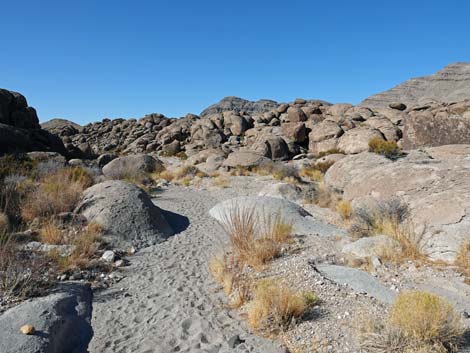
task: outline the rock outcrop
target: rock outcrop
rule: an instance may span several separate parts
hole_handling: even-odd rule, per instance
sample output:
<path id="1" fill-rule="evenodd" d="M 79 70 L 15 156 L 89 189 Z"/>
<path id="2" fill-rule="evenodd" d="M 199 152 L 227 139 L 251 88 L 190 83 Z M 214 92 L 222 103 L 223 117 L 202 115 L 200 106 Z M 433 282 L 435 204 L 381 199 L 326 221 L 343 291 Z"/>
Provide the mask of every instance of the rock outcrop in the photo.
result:
<path id="1" fill-rule="evenodd" d="M 117 246 L 128 246 L 132 245 L 140 247 L 158 243 L 166 239 L 174 233 L 171 227 L 165 218 L 161 209 L 153 204 L 150 198 L 143 190 L 132 184 L 118 180 L 109 180 L 95 185 L 85 190 L 83 197 L 75 212 L 83 214 L 87 218 L 88 222 L 96 222 L 104 228 L 105 236 L 109 241 Z"/>
<path id="2" fill-rule="evenodd" d="M 239 113 L 241 112 L 247 114 L 260 113 L 264 113 L 270 111 L 274 109 L 278 106 L 278 103 L 274 101 L 264 99 L 254 102 L 240 98 L 231 96 L 232 97 L 226 97 L 217 103 L 210 106 L 201 112 L 200 116 L 202 117 L 226 111 L 233 111 Z"/>
<path id="3" fill-rule="evenodd" d="M 470 180 L 467 175 L 470 168 L 470 145 L 452 145 L 431 148 L 421 151 L 411 151 L 407 157 L 394 162 L 371 153 L 362 153 L 357 155 L 345 157 L 334 164 L 325 175 L 325 182 L 327 186 L 343 193 L 343 199 L 353 202 L 355 206 L 372 204 L 377 201 L 395 198 L 400 198 L 410 206 L 411 219 L 416 237 L 422 237 L 421 245 L 424 252 L 432 259 L 453 262 L 461 244 L 469 239 L 468 229 L 470 229 Z"/>
<path id="4" fill-rule="evenodd" d="M 41 129 L 36 111 L 33 107 L 29 107 L 25 97 L 19 93 L 10 91 L 4 89 L 0 89 L 0 154 L 9 153 L 37 151 L 50 151 L 65 154 L 65 149 L 60 138 L 45 130 Z"/>
<path id="5" fill-rule="evenodd" d="M 0 340 L 2 353 L 61 353 L 65 352 L 78 353 L 88 353 L 87 347 L 93 336 L 93 330 L 91 325 L 92 307 L 92 291 L 88 285 L 76 283 L 63 283 L 46 297 L 30 299 L 0 315 Z M 30 330 L 31 334 L 26 335 L 20 332 L 20 328 L 25 325 L 31 325 L 35 331 Z"/>
<path id="6" fill-rule="evenodd" d="M 393 102 L 399 102 L 408 106 L 413 106 L 426 104 L 432 102 L 445 102 L 447 103 L 459 101 L 470 98 L 470 62 L 462 62 L 448 65 L 437 73 L 429 76 L 413 78 L 387 91 L 373 95 L 360 103 L 361 106 L 370 107 L 374 108 L 379 107 L 383 108 L 387 107 Z"/>

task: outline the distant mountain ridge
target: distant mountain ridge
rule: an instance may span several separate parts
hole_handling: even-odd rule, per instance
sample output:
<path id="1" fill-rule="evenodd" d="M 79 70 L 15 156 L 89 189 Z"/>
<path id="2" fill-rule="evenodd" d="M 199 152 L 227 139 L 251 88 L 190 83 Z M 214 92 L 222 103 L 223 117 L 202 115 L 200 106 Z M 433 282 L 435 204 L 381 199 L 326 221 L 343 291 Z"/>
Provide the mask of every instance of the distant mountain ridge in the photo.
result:
<path id="1" fill-rule="evenodd" d="M 371 96 L 362 101 L 359 105 L 366 107 L 387 107 L 390 102 L 400 102 L 410 106 L 424 104 L 434 101 L 439 102 L 448 103 L 470 99 L 470 62 L 457 62 L 449 65 L 432 75 L 410 79 L 388 90 Z"/>

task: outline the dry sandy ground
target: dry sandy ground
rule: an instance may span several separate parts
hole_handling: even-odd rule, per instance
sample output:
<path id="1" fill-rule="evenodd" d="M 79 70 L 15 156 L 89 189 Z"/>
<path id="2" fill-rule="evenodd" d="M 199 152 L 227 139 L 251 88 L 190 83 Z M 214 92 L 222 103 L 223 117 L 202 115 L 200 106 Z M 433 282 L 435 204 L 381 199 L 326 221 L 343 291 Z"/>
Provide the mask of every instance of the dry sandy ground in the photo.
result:
<path id="1" fill-rule="evenodd" d="M 235 196 L 232 189 L 220 189 L 210 192 L 178 187 L 170 187 L 154 199 L 158 206 L 188 218 L 189 226 L 164 243 L 145 249 L 132 258 L 132 266 L 124 271 L 125 278 L 112 289 L 96 294 L 93 315 L 94 338 L 90 346 L 90 353 L 125 353 L 214 352 L 258 352 L 262 353 L 282 351 L 277 343 L 249 334 L 237 314 L 224 308 L 222 293 L 218 293 L 207 268 L 208 262 L 221 244 L 224 235 L 220 225 L 208 215 L 208 210 L 221 200 Z M 234 349 L 229 346 L 229 340 L 238 334 L 245 342 Z M 244 187 L 244 193 L 257 192 Z M 179 219 L 180 226 L 184 227 L 184 220 Z"/>
<path id="2" fill-rule="evenodd" d="M 144 249 L 131 258 L 131 266 L 122 270 L 125 278 L 111 289 L 96 294 L 93 315 L 94 338 L 90 346 L 90 353 L 109 353 L 230 352 L 250 352 L 273 353 L 286 351 L 277 343 L 251 334 L 240 316 L 225 306 L 226 300 L 212 279 L 208 271 L 209 259 L 219 252 L 226 239 L 221 227 L 208 213 L 209 209 L 219 202 L 237 196 L 256 195 L 266 183 L 274 183 L 269 178 L 249 177 L 231 177 L 231 188 L 210 187 L 211 183 L 203 184 L 202 189 L 171 186 L 155 196 L 154 203 L 170 212 L 170 223 L 178 225 L 178 234 L 161 244 Z M 341 244 L 348 239 L 325 238 L 312 235 L 298 240 L 299 250 L 295 255 L 282 257 L 274 262 L 265 275 L 282 277 L 294 288 L 301 291 L 316 291 L 321 300 L 320 307 L 311 313 L 311 319 L 301 322 L 283 335 L 282 339 L 292 348 L 305 352 L 325 352 L 344 353 L 358 352 L 354 329 L 364 310 L 376 317 L 386 313 L 388 307 L 363 292 L 356 292 L 346 285 L 332 282 L 313 270 L 312 263 L 342 263 Z M 449 269 L 439 270 L 425 266 L 417 269 L 411 262 L 398 267 L 383 266 L 375 275 L 380 282 L 389 288 L 430 290 L 446 297 L 454 303 L 459 311 L 467 309 L 470 298 L 468 285 L 462 290 L 461 278 Z M 307 210 L 321 219 L 331 219 L 329 211 L 308 206 Z M 470 327 L 470 320 L 466 319 L 465 324 Z M 460 352 L 468 352 L 470 348 L 465 348 Z"/>

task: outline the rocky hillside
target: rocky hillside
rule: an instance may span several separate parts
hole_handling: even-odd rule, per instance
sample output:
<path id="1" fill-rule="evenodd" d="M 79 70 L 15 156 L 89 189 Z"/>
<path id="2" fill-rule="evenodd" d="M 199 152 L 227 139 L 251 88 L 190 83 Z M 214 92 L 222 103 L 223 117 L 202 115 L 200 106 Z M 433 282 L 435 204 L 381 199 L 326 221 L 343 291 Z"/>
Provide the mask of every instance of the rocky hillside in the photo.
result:
<path id="1" fill-rule="evenodd" d="M 65 154 L 65 150 L 61 140 L 51 133 L 45 130 L 41 129 L 36 111 L 33 107 L 29 107 L 25 97 L 19 93 L 6 90 L 7 89 L 0 89 L 0 154 L 16 152 L 41 151 L 53 151 Z"/>
<path id="2" fill-rule="evenodd" d="M 376 94 L 364 100 L 359 105 L 369 107 L 387 107 L 390 102 L 401 102 L 408 105 L 414 105 L 425 104 L 433 101 L 450 103 L 470 98 L 470 62 L 463 62 L 459 63 L 454 63 L 447 66 L 443 69 L 432 75 L 423 77 L 413 78 L 387 91 Z"/>

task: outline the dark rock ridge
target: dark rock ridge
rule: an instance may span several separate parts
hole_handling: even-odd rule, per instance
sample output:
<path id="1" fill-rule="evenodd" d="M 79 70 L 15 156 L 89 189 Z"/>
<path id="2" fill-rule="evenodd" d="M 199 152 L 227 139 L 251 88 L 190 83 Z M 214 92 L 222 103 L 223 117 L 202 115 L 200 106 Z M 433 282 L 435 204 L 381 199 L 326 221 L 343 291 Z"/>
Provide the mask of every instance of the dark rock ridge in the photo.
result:
<path id="1" fill-rule="evenodd" d="M 263 99 L 256 101 L 251 101 L 243 99 L 238 97 L 230 96 L 231 97 L 226 97 L 217 103 L 210 106 L 201 112 L 200 115 L 202 117 L 217 113 L 220 113 L 226 111 L 232 111 L 240 113 L 248 114 L 259 113 L 264 113 L 276 108 L 279 104 L 275 101 L 271 100 Z"/>
<path id="2" fill-rule="evenodd" d="M 52 151 L 65 154 L 65 150 L 62 141 L 55 135 L 45 130 L 41 129 L 37 115 L 36 110 L 28 105 L 24 96 L 19 93 L 10 91 L 4 89 L 0 89 L 0 154 L 18 152 L 41 151 Z"/>
<path id="3" fill-rule="evenodd" d="M 431 102 L 442 102 L 447 103 L 460 101 L 470 98 L 470 62 L 460 62 L 451 64 L 434 74 L 429 76 L 413 78 L 387 91 L 376 94 L 364 100 L 359 105 L 369 107 L 386 107 L 393 102 L 400 102 L 409 105 L 414 105 L 425 104 Z"/>

